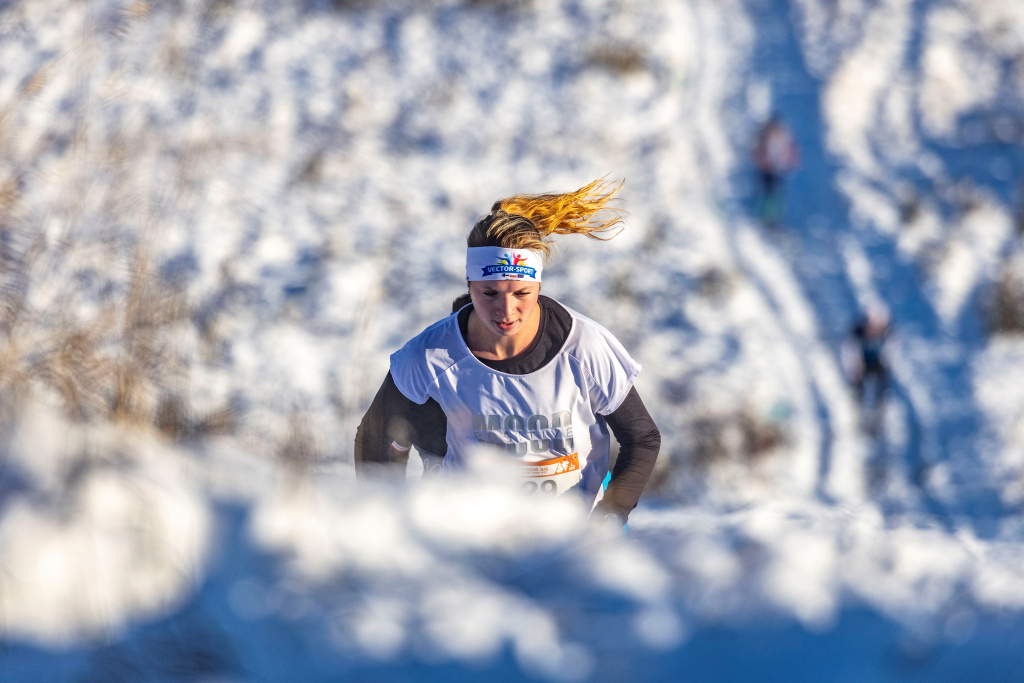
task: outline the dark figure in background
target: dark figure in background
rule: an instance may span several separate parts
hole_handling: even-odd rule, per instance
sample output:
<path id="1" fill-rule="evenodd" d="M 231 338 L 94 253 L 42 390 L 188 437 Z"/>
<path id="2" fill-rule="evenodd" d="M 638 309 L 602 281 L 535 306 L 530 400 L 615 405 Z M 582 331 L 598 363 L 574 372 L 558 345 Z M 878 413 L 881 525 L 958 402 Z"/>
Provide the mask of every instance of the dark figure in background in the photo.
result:
<path id="1" fill-rule="evenodd" d="M 891 332 L 890 317 L 887 309 L 883 306 L 875 306 L 859 317 L 852 330 L 852 348 L 847 349 L 844 355 L 844 364 L 856 392 L 857 403 L 864 415 L 867 428 L 873 432 L 877 430 L 881 409 L 889 383 L 889 373 L 885 356 L 885 345 Z"/>
<path id="2" fill-rule="evenodd" d="M 1024 179 L 1020 180 L 1017 202 L 1017 209 L 1015 218 L 1016 222 L 1016 228 L 1018 237 L 1024 238 Z"/>
<path id="3" fill-rule="evenodd" d="M 766 226 L 770 228 L 778 227 L 784 213 L 785 202 L 784 185 L 785 177 L 800 165 L 800 152 L 789 128 L 777 114 L 763 124 L 758 133 L 753 153 L 754 162 L 758 170 L 760 185 L 758 213 Z"/>

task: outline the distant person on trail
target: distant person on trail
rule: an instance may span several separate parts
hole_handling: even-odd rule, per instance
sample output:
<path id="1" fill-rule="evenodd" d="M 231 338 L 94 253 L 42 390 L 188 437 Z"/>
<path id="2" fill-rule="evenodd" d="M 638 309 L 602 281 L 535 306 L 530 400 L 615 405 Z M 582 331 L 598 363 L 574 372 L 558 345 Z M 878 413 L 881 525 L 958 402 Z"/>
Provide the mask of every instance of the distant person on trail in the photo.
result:
<path id="1" fill-rule="evenodd" d="M 858 405 L 863 409 L 869 409 L 864 403 L 867 387 L 870 386 L 873 394 L 870 409 L 875 412 L 881 407 L 889 382 L 888 369 L 885 357 L 885 345 L 891 331 L 889 312 L 886 307 L 878 305 L 871 308 L 857 320 L 851 331 L 852 345 L 844 355 L 844 364 L 855 389 Z"/>
<path id="2" fill-rule="evenodd" d="M 775 114 L 763 124 L 758 133 L 753 152 L 754 162 L 759 174 L 760 190 L 758 213 L 767 227 L 777 228 L 782 219 L 785 203 L 784 184 L 786 176 L 797 168 L 800 162 L 800 152 L 790 130 L 779 115 Z"/>
<path id="3" fill-rule="evenodd" d="M 606 328 L 540 293 L 542 271 L 551 253 L 554 235 L 582 235 L 599 240 L 622 220 L 608 204 L 620 186 L 599 180 L 566 194 L 517 195 L 495 202 L 489 214 L 476 222 L 468 237 L 466 272 L 469 297 L 455 300 L 454 313 L 425 329 L 391 356 L 390 370 L 357 430 L 354 455 L 357 475 L 362 479 L 377 469 L 404 477 L 410 446 L 429 454 L 427 466 L 447 473 L 464 469 L 474 460 L 490 452 L 517 462 L 524 489 L 557 496 L 569 492 L 579 496 L 594 518 L 605 524 L 624 525 L 651 475 L 660 447 L 660 433 L 633 385 L 641 368 Z M 608 481 L 610 430 L 621 447 Z M 420 287 L 425 283 L 407 282 L 407 287 Z"/>
<path id="4" fill-rule="evenodd" d="M 1019 186 L 1017 204 L 1017 208 L 1015 217 L 1016 225 L 1016 232 L 1018 237 L 1024 237 L 1024 179 L 1021 179 Z"/>

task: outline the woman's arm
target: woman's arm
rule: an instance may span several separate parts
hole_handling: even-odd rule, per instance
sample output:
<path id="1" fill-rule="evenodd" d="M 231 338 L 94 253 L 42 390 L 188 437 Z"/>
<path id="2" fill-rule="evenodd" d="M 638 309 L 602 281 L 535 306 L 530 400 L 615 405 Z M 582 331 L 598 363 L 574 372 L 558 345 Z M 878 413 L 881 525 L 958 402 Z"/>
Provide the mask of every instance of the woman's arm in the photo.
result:
<path id="1" fill-rule="evenodd" d="M 593 516 L 603 516 L 614 513 L 624 525 L 629 514 L 635 507 L 652 473 L 660 449 L 661 437 L 658 429 L 638 394 L 633 386 L 619 407 L 605 418 L 620 447 L 610 482 L 602 498 L 595 507 Z"/>
<path id="2" fill-rule="evenodd" d="M 355 442 L 354 461 L 357 476 L 361 478 L 374 471 L 404 478 L 409 450 L 413 444 L 419 449 L 444 457 L 447 451 L 446 432 L 448 421 L 438 403 L 431 398 L 421 406 L 404 396 L 395 384 L 392 376 L 389 372 L 358 426 Z"/>

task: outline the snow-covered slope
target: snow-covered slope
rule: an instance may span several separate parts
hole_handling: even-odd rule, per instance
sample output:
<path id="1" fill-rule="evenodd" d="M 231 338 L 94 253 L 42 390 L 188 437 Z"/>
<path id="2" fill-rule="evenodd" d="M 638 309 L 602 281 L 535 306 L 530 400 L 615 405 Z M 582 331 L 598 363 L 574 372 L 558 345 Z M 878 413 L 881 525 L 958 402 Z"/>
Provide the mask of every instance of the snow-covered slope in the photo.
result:
<path id="1" fill-rule="evenodd" d="M 1013 1 L 835 3 L 828 0 L 581 1 L 143 2 L 31 0 L 0 8 L 0 208 L 2 233 L 4 444 L 0 457 L 0 680 L 225 678 L 230 680 L 531 677 L 554 680 L 753 679 L 771 667 L 787 680 L 958 680 L 969 671 L 1011 678 L 1024 661 L 1000 643 L 1021 633 L 1024 602 L 1020 374 L 1024 342 L 988 329 L 988 293 L 1019 256 L 1017 179 L 1024 171 L 1024 16 Z M 463 236 L 495 199 L 514 193 L 571 190 L 604 175 L 623 178 L 627 228 L 610 243 L 563 240 L 544 291 L 607 325 L 645 367 L 638 386 L 664 435 L 659 469 L 625 539 L 605 535 L 569 504 L 522 501 L 486 471 L 467 481 L 358 489 L 351 478 L 351 444 L 357 422 L 386 371 L 388 353 L 444 313 L 463 288 Z M 840 364 L 840 348 L 858 311 L 881 302 L 892 312 L 892 385 L 879 439 L 867 438 Z M 755 218 L 750 141 L 770 111 L 788 120 L 803 151 L 782 227 L 768 231 Z"/>

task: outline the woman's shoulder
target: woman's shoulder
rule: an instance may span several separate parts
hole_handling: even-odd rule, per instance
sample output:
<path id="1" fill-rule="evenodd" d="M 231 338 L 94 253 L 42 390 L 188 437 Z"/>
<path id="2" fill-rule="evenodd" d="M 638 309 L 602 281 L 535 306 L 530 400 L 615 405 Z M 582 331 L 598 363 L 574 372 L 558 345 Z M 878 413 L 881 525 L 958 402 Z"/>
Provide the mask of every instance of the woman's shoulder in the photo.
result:
<path id="1" fill-rule="evenodd" d="M 441 375 L 457 363 L 469 353 L 461 339 L 455 314 L 453 314 L 431 325 L 418 334 L 390 356 L 390 369 L 400 392 L 418 403 L 422 403 L 429 394 L 428 388 Z"/>
<path id="2" fill-rule="evenodd" d="M 413 356 L 421 356 L 425 353 L 434 355 L 449 356 L 458 355 L 460 348 L 461 334 L 458 328 L 457 314 L 452 314 L 427 327 L 403 345 L 394 355 Z"/>
<path id="3" fill-rule="evenodd" d="M 631 365 L 635 363 L 622 343 L 604 325 L 577 311 L 559 302 L 555 302 L 571 317 L 572 325 L 563 350 L 588 367 L 597 364 L 603 364 L 614 358 L 616 362 Z"/>
<path id="4" fill-rule="evenodd" d="M 601 324 L 578 312 L 565 307 L 573 319 L 573 331 L 566 344 L 565 352 L 580 365 L 591 380 L 591 386 L 596 393 L 593 398 L 595 409 L 599 414 L 607 414 L 615 409 L 621 402 L 639 374 L 641 367 L 612 333 Z"/>
<path id="5" fill-rule="evenodd" d="M 601 340 L 615 340 L 614 336 L 608 329 L 598 322 L 583 314 L 561 303 L 551 299 L 550 301 L 566 313 L 572 322 L 573 333 L 571 336 L 579 341 L 590 342 Z"/>

